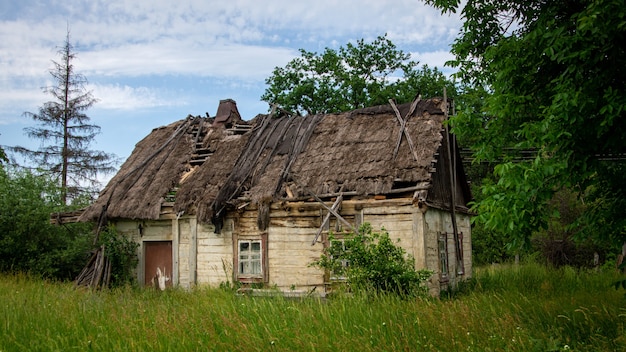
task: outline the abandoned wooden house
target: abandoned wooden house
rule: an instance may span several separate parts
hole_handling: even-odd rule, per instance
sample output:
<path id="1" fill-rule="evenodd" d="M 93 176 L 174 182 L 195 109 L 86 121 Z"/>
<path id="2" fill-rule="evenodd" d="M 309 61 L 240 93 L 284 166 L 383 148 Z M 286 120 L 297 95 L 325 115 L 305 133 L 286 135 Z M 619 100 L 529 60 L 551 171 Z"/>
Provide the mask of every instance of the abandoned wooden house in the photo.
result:
<path id="1" fill-rule="evenodd" d="M 97 201 L 80 216 L 81 221 L 95 221 L 104 215 L 119 231 L 139 243 L 137 276 L 140 284 L 190 287 L 205 284 L 216 286 L 224 282 L 256 283 L 291 292 L 325 293 L 334 276 L 309 264 L 320 257 L 332 231 L 337 238 L 367 222 L 376 230 L 383 228 L 414 258 L 416 267 L 434 271 L 429 285 L 432 295 L 472 274 L 470 214 L 466 205 L 471 196 L 454 136 L 448 133 L 444 124 L 448 104 L 442 99 L 419 100 L 398 106 L 394 103 L 342 113 L 310 116 L 292 116 L 278 109 L 248 121 L 241 120 L 234 100 L 221 100 L 216 117 L 190 117 L 154 130 L 137 144 L 132 154 L 102 192 Z"/>

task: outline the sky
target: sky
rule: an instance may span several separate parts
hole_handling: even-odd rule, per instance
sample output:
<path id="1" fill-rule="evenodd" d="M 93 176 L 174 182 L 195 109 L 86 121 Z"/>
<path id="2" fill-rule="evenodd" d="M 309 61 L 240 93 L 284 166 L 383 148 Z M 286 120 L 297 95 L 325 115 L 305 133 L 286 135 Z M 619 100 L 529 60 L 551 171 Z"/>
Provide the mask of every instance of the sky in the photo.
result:
<path id="1" fill-rule="evenodd" d="M 41 89 L 53 85 L 49 71 L 60 58 L 57 52 L 64 42 L 69 27 L 71 43 L 77 56 L 74 62 L 76 72 L 88 79 L 87 89 L 99 100 L 87 113 L 92 123 L 101 127 L 101 132 L 89 148 L 115 154 L 122 162 L 130 155 L 135 145 L 153 129 L 193 115 L 215 115 L 220 99 L 234 99 L 245 121 L 268 111 L 268 105 L 259 99 L 267 87 L 265 81 L 276 67 L 282 67 L 299 55 L 299 49 L 320 53 L 326 48 L 336 49 L 361 39 L 371 41 L 384 33 L 401 50 L 411 54 L 412 60 L 438 68 L 448 75 L 453 72 L 443 64 L 453 57 L 448 51 L 462 24 L 458 15 L 445 15 L 417 0 L 323 0 L 309 1 L 287 0 L 177 0 L 1 0 L 0 5 L 0 145 L 37 149 L 40 142 L 26 137 L 23 130 L 34 124 L 23 112 L 36 112 L 44 103 L 53 99 Z"/>

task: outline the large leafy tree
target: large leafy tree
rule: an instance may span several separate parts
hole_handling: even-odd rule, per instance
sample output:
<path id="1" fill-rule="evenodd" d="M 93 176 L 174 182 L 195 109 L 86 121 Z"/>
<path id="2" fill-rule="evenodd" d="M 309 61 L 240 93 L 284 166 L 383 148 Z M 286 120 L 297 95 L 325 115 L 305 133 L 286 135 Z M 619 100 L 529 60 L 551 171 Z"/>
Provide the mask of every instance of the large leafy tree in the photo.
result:
<path id="1" fill-rule="evenodd" d="M 72 279 L 84 265 L 92 244 L 91 224 L 68 224 L 61 226 L 50 224 L 50 214 L 65 209 L 60 203 L 60 195 L 59 188 L 55 181 L 46 175 L 38 175 L 27 169 L 19 169 L 10 165 L 5 168 L 0 167 L 0 272 L 27 272 L 45 277 L 64 279 Z"/>
<path id="2" fill-rule="evenodd" d="M 398 49 L 393 42 L 386 35 L 377 37 L 373 42 L 366 42 L 362 39 L 335 50 L 327 48 L 321 53 L 310 52 L 300 49 L 301 56 L 292 60 L 284 67 L 276 67 L 270 77 L 266 79 L 268 87 L 260 99 L 269 103 L 278 105 L 284 109 L 299 113 L 311 114 L 341 112 L 376 105 L 387 104 L 390 98 L 395 98 L 399 103 L 410 102 L 418 93 L 425 97 L 443 95 L 443 88 L 447 87 L 449 96 L 454 96 L 455 85 L 436 69 L 432 69 L 425 65 L 420 70 L 417 62 L 410 60 L 410 54 Z"/>
<path id="3" fill-rule="evenodd" d="M 86 78 L 75 71 L 74 62 L 76 55 L 70 42 L 69 30 L 64 45 L 57 51 L 62 60 L 53 62 L 54 66 L 50 71 L 55 85 L 44 88 L 44 91 L 52 96 L 53 100 L 46 102 L 37 113 L 25 112 L 25 116 L 31 118 L 36 122 L 38 126 L 25 129 L 28 136 L 41 142 L 40 148 L 36 150 L 29 149 L 24 147 L 12 147 L 13 150 L 23 155 L 36 164 L 38 168 L 58 178 L 61 191 L 61 203 L 66 204 L 69 199 L 73 199 L 86 190 L 92 190 L 98 184 L 96 175 L 113 171 L 113 155 L 100 151 L 89 150 L 89 145 L 100 131 L 100 127 L 90 123 L 90 118 L 84 113 L 98 101 L 85 86 L 87 82 Z"/>
<path id="4" fill-rule="evenodd" d="M 461 80 L 489 93 L 483 102 L 483 111 L 461 112 L 454 121 L 456 132 L 474 141 L 475 155 L 478 161 L 497 161 L 495 168 L 496 181 L 483 185 L 483 197 L 476 207 L 480 220 L 489 227 L 510 234 L 514 245 L 526 244 L 531 232 L 547 224 L 547 203 L 560 188 L 576 189 L 590 207 L 588 228 L 601 233 L 600 237 L 622 242 L 626 235 L 624 207 L 624 160 L 619 156 L 626 152 L 626 67 L 625 63 L 626 11 L 623 1 L 603 0 L 540 1 L 482 0 L 463 2 L 456 0 L 426 0 L 444 12 L 461 12 L 465 22 L 452 50 Z M 519 159 L 519 150 L 535 150 L 532 160 Z"/>

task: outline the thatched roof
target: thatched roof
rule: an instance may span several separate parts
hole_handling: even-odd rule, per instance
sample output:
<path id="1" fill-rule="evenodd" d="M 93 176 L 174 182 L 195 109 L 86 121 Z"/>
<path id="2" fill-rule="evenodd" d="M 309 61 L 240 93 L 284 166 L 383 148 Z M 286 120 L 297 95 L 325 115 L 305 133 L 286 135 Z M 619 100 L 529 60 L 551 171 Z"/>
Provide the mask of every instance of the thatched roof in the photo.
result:
<path id="1" fill-rule="evenodd" d="M 172 201 L 175 212 L 196 213 L 201 221 L 207 221 L 243 199 L 256 203 L 266 203 L 271 200 L 332 193 L 342 191 L 357 196 L 364 196 L 393 193 L 394 189 L 420 184 L 429 186 L 433 180 L 433 163 L 441 159 L 439 151 L 446 136 L 442 131 L 444 116 L 442 98 L 419 101 L 409 117 L 410 104 L 398 105 L 399 119 L 391 104 L 343 113 L 311 116 L 259 115 L 249 123 L 251 128 L 235 130 L 213 125 L 205 118 L 189 118 L 155 130 L 137 145 L 133 153 L 103 191 L 98 199 L 82 216 L 82 220 L 97 219 L 105 206 L 108 218 L 158 219 L 163 201 Z M 468 195 L 456 203 L 464 205 L 469 198 L 466 183 L 460 192 Z M 406 134 L 401 131 L 401 119 L 406 121 Z M 411 140 L 413 149 L 407 139 L 407 133 Z M 197 162 L 199 153 L 203 159 Z M 465 183 L 464 175 L 459 182 Z"/>

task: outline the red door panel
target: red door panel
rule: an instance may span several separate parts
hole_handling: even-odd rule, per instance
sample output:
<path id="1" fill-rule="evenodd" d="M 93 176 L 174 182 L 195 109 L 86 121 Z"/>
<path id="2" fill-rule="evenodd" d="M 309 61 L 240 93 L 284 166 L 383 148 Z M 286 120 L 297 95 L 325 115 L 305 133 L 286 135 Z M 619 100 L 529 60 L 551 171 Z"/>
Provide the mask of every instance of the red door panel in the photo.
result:
<path id="1" fill-rule="evenodd" d="M 157 288 L 164 289 L 172 286 L 172 241 L 151 241 L 149 242 L 144 242 L 145 264 L 145 285 Z"/>

